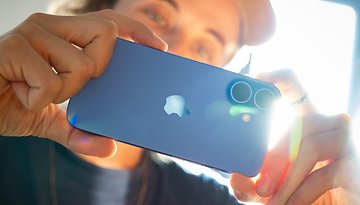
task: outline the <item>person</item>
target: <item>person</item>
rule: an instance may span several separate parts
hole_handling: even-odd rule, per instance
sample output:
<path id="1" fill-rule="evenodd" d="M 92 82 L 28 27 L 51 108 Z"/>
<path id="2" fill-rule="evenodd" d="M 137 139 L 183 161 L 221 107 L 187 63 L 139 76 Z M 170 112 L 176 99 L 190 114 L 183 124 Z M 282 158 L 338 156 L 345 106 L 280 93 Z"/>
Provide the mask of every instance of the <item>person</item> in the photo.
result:
<path id="1" fill-rule="evenodd" d="M 64 110 L 57 105 L 77 93 L 89 79 L 100 77 L 110 59 L 115 39 L 120 37 L 196 60 L 219 66 L 226 64 L 238 49 L 245 45 L 254 45 L 262 43 L 270 37 L 274 29 L 274 15 L 268 0 L 213 0 L 201 1 L 177 0 L 84 0 L 80 6 L 68 4 L 57 12 L 70 11 L 78 16 L 57 16 L 39 13 L 32 15 L 17 27 L 0 37 L 0 136 L 0 153 L 2 164 L 0 172 L 0 202 L 6 204 L 238 204 L 225 187 L 206 177 L 187 174 L 175 164 L 162 162 L 148 151 L 75 129 L 67 122 Z M 236 198 L 245 201 L 258 201 L 270 204 L 309 204 L 318 199 L 323 200 L 325 191 L 338 187 L 344 187 L 347 191 L 336 189 L 336 193 L 357 193 L 356 180 L 349 180 L 349 170 L 356 171 L 356 163 L 347 143 L 348 139 L 349 116 L 343 115 L 327 117 L 316 114 L 309 100 L 302 101 L 304 93 L 292 73 L 282 71 L 264 75 L 259 78 L 275 83 L 285 95 L 292 99 L 301 112 L 304 126 L 301 147 L 296 159 L 289 162 L 286 138 L 268 153 L 262 172 L 256 181 L 234 172 L 230 179 Z M 332 160 L 318 169 L 314 169 L 316 163 L 325 160 Z M 342 203 L 345 199 L 338 197 L 328 204 Z"/>

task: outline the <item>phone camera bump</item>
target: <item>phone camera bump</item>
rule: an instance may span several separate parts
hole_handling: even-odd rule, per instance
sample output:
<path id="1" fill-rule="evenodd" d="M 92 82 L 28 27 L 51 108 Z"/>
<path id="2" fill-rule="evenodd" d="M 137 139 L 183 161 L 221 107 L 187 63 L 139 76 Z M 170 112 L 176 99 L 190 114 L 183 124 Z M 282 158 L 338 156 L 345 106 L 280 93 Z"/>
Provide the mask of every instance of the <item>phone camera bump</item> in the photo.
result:
<path id="1" fill-rule="evenodd" d="M 251 98 L 252 94 L 252 90 L 249 84 L 245 82 L 241 81 L 233 84 L 230 90 L 231 96 L 234 101 L 238 103 L 246 103 Z"/>
<path id="2" fill-rule="evenodd" d="M 271 90 L 264 88 L 260 89 L 255 93 L 255 95 L 254 100 L 257 107 L 260 109 L 266 110 L 271 108 L 273 105 L 275 101 L 275 97 L 274 93 Z"/>

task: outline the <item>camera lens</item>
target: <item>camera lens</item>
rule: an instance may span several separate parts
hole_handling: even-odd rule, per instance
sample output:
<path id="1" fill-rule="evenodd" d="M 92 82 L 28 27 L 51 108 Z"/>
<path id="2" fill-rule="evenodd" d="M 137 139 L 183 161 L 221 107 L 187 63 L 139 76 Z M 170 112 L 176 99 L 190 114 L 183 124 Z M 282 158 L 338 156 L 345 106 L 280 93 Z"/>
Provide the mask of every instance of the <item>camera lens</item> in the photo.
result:
<path id="1" fill-rule="evenodd" d="M 271 108 L 273 105 L 275 100 L 275 96 L 273 92 L 271 90 L 262 88 L 264 89 L 262 89 L 258 90 L 255 94 L 255 96 L 254 98 L 256 106 L 261 109 L 266 109 L 264 110 Z"/>
<path id="2" fill-rule="evenodd" d="M 245 82 L 237 82 L 233 84 L 231 88 L 231 96 L 234 101 L 238 103 L 244 103 L 248 101 L 251 97 L 252 93 L 251 87 Z"/>

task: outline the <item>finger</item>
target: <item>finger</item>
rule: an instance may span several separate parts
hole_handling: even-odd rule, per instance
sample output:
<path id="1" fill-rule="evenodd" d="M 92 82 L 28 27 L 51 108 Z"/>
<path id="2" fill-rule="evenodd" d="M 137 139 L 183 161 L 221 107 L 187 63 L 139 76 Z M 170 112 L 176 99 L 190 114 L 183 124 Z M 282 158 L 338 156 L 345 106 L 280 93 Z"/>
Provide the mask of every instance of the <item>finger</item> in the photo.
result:
<path id="1" fill-rule="evenodd" d="M 322 196 L 325 192 L 334 188 L 339 187 L 338 181 L 334 180 L 339 170 L 338 163 L 337 161 L 332 164 L 326 166 L 322 168 L 318 169 L 311 173 L 296 191 L 292 194 L 290 199 L 288 200 L 287 204 L 296 205 L 306 205 L 312 203 Z"/>
<path id="2" fill-rule="evenodd" d="M 161 38 L 156 35 L 149 29 L 141 23 L 125 17 L 120 15 L 114 11 L 110 9 L 105 10 L 89 14 L 88 15 L 93 17 L 97 17 L 100 19 L 106 19 L 114 25 L 116 25 L 117 32 L 117 36 L 128 40 L 132 40 L 139 43 L 161 50 L 167 50 L 167 45 Z M 92 42 L 94 43 L 85 48 L 85 52 L 92 56 L 98 54 L 97 47 L 102 45 L 100 37 Z M 102 70 L 95 75 L 98 76 L 104 71 Z M 110 59 L 106 57 L 107 61 Z"/>
<path id="3" fill-rule="evenodd" d="M 110 10 L 101 11 L 82 16 L 54 16 L 43 14 L 35 14 L 29 17 L 28 21 L 34 22 L 47 30 L 72 43 L 84 49 L 84 52 L 93 59 L 95 60 L 96 66 L 95 76 L 99 76 L 102 74 L 110 59 L 117 36 L 132 38 L 140 43 L 158 48 L 166 48 L 166 44 L 158 37 L 151 32 L 146 31 L 140 23 L 130 23 L 132 21 Z"/>
<path id="4" fill-rule="evenodd" d="M 53 104 L 47 108 L 46 118 L 52 116 L 52 119 L 45 119 L 41 125 L 38 130 L 35 131 L 35 135 L 53 140 L 64 145 L 64 146 L 77 153 L 94 156 L 103 157 L 109 157 L 113 156 L 116 152 L 117 148 L 114 140 L 104 137 L 79 130 L 72 127 L 66 118 L 65 111 L 57 106 Z"/>
<path id="5" fill-rule="evenodd" d="M 258 79 L 266 81 L 277 85 L 281 92 L 289 98 L 293 100 L 299 99 L 301 97 L 306 93 L 304 89 L 299 82 L 299 81 L 295 73 L 290 69 L 280 69 L 267 73 L 262 73 L 257 76 Z"/>
<path id="6" fill-rule="evenodd" d="M 117 25 L 119 37 L 126 38 L 126 39 L 131 38 L 129 39 L 134 41 L 157 49 L 166 51 L 168 47 L 165 41 L 158 36 L 151 30 L 142 23 L 120 15 L 114 11 L 110 9 L 111 10 L 105 10 L 98 12 L 93 13 L 89 15 L 96 16 L 113 21 Z"/>
<path id="7" fill-rule="evenodd" d="M 0 81 L 3 86 L 11 85 L 18 98 L 27 110 L 37 111 L 43 108 L 53 101 L 63 85 L 60 79 L 43 59 L 28 43 L 23 36 L 15 34 L 9 34 L 1 40 L 0 49 L 0 53 L 5 53 L 8 55 L 1 55 L 0 63 L 2 63 L 0 71 Z M 5 86 L 1 88 L 4 90 Z"/>
<path id="8" fill-rule="evenodd" d="M 278 185 L 282 180 L 286 172 L 289 165 L 288 142 L 288 138 L 284 138 L 271 150 L 270 150 L 266 156 L 262 170 L 260 176 L 256 182 L 256 193 L 260 196 L 264 197 L 268 197 L 272 195 L 275 191 Z"/>
<path id="9" fill-rule="evenodd" d="M 237 173 L 232 173 L 230 179 L 230 184 L 234 191 L 234 196 L 239 200 L 245 202 L 253 201 L 254 202 L 263 202 L 263 199 L 255 192 L 254 183 L 251 179 L 241 174 Z"/>
<path id="10" fill-rule="evenodd" d="M 61 38 L 82 48 L 85 54 L 95 61 L 96 66 L 94 76 L 99 76 L 103 71 L 107 65 L 111 57 L 114 45 L 117 35 L 117 29 L 115 24 L 110 21 L 93 18 L 89 18 L 82 16 L 55 16 L 41 13 L 37 13 L 30 16 L 26 21 L 34 23 L 40 26 L 51 33 Z"/>
<path id="11" fill-rule="evenodd" d="M 347 143 L 348 143 L 347 134 L 343 129 L 338 129 L 338 130 L 326 132 L 315 136 L 304 139 L 302 143 L 298 157 L 290 166 L 285 178 L 275 195 L 271 198 L 271 202 L 268 204 L 285 204 L 289 198 L 306 178 L 313 169 L 317 162 L 322 161 L 329 159 L 335 159 L 343 153 Z"/>
<path id="12" fill-rule="evenodd" d="M 17 27 L 13 32 L 24 36 L 34 49 L 57 71 L 57 75 L 61 78 L 63 86 L 54 100 L 54 103 L 59 103 L 64 101 L 79 91 L 83 86 L 94 74 L 96 65 L 93 60 L 85 55 L 77 48 L 60 38 L 51 34 L 38 25 L 31 22 L 24 22 L 21 26 Z"/>
<path id="13" fill-rule="evenodd" d="M 302 139 L 312 136 L 328 131 L 340 129 L 348 130 L 351 119 L 349 115 L 345 114 L 341 114 L 332 116 L 328 116 L 317 114 L 312 114 L 314 115 L 310 115 L 303 117 L 302 118 L 302 124 L 303 122 L 302 131 Z"/>
<path id="14" fill-rule="evenodd" d="M 307 95 L 305 90 L 298 79 L 295 73 L 290 69 L 282 69 L 267 73 L 262 73 L 257 76 L 258 79 L 272 83 L 276 85 L 279 89 L 283 96 L 290 100 L 291 104 L 298 101 L 303 98 Z M 308 114 L 317 113 L 315 107 L 309 99 L 306 99 L 300 103 L 295 104 L 294 107 L 298 114 L 298 115 L 302 116 Z"/>
<path id="15" fill-rule="evenodd" d="M 0 36 L 0 53 L 4 53 L 10 48 L 12 48 L 13 44 L 14 43 L 7 44 L 6 41 L 9 41 L 9 37 L 7 36 Z M 2 95 L 10 86 L 10 84 L 8 80 L 6 79 L 1 75 L 0 76 L 0 95 Z M 0 55 L 0 63 L 1 61 L 0 67 L 0 71 L 4 69 L 4 67 L 9 65 L 10 59 L 6 59 L 5 56 L 6 55 Z"/>
<path id="16" fill-rule="evenodd" d="M 0 73 L 0 95 L 2 95 L 10 86 L 10 82 L 1 74 L 1 70 Z M 4 62 L 4 61 L 0 55 L 0 62 Z M 0 69 L 2 69 L 2 65 L 0 65 Z M 1 45 L 0 47 L 0 53 L 1 51 Z"/>
<path id="17" fill-rule="evenodd" d="M 87 155 L 95 156 L 103 158 L 111 157 L 115 155 L 117 148 L 115 141 L 113 139 L 107 138 L 101 136 L 88 133 L 85 132 L 80 130 L 74 129 L 74 130 L 69 137 L 68 144 L 67 142 L 67 147 L 71 150 L 75 152 Z"/>
<path id="18" fill-rule="evenodd" d="M 298 154 L 298 148 L 300 145 L 301 140 L 303 140 L 309 137 L 320 134 L 325 132 L 339 130 L 343 130 L 340 132 L 347 132 L 347 130 L 349 119 L 349 115 L 341 115 L 330 117 L 326 117 L 322 115 L 313 115 L 309 116 L 306 116 L 302 118 L 296 119 L 292 129 L 294 129 L 300 126 L 300 127 L 294 131 L 301 133 L 296 133 L 292 132 L 288 134 L 279 141 L 273 149 L 269 151 L 265 159 L 263 167 L 259 178 L 256 183 L 256 192 L 261 196 L 266 197 L 272 195 L 276 191 L 276 187 L 281 183 L 284 178 L 287 171 L 288 165 L 295 159 Z M 301 121 L 300 125 L 297 125 L 297 122 Z"/>

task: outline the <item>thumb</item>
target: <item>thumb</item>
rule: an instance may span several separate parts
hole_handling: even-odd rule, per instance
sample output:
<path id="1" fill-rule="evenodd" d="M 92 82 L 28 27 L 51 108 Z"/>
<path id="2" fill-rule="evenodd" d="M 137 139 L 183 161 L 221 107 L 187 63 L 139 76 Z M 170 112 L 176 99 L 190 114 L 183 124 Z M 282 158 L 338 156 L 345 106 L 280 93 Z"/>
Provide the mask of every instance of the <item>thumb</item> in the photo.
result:
<path id="1" fill-rule="evenodd" d="M 68 148 L 74 152 L 94 156 L 103 157 L 103 158 L 112 156 L 116 153 L 117 149 L 115 141 L 112 139 L 104 137 L 83 131 L 77 129 L 71 126 L 66 118 L 66 114 L 64 110 L 57 106 L 53 104 L 48 106 L 48 109 L 40 126 L 42 128 L 39 132 L 38 136 L 50 139 L 59 143 L 63 145 Z"/>

